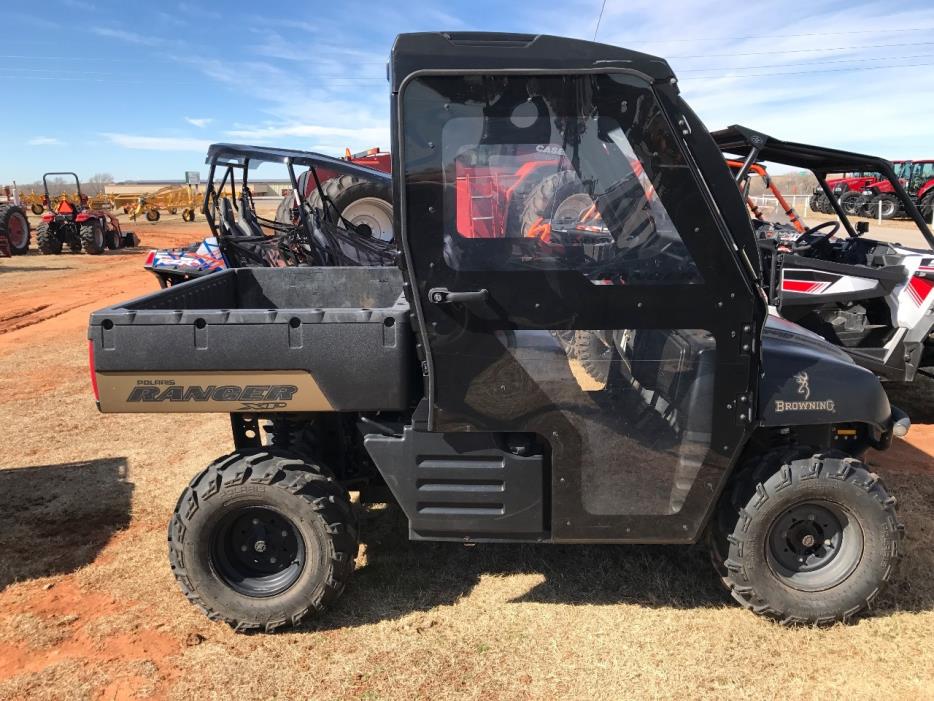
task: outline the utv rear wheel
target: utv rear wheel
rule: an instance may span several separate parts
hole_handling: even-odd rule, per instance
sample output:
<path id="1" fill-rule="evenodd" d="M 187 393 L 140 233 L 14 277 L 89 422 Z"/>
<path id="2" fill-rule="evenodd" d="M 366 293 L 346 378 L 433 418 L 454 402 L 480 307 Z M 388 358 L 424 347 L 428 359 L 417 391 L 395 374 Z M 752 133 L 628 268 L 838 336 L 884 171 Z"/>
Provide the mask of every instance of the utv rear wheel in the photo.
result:
<path id="1" fill-rule="evenodd" d="M 92 255 L 97 255 L 103 253 L 105 246 L 105 239 L 102 226 L 98 220 L 90 220 L 89 222 L 81 226 L 79 234 L 82 247 L 87 254 Z"/>
<path id="2" fill-rule="evenodd" d="M 755 613 L 776 619 L 785 624 L 822 624 L 848 620 L 869 606 L 890 579 L 899 556 L 901 527 L 897 522 L 894 497 L 890 497 L 881 481 L 863 463 L 840 453 L 830 453 L 777 461 L 777 471 L 756 470 L 741 486 L 715 526 L 726 535 L 719 552 L 726 555 L 722 571 L 723 581 L 737 601 Z"/>
<path id="3" fill-rule="evenodd" d="M 223 620 L 239 631 L 261 629 L 268 632 L 283 626 L 296 625 L 309 615 L 323 611 L 340 596 L 352 572 L 358 544 L 356 521 L 346 492 L 324 468 L 281 452 L 260 450 L 234 453 L 216 461 L 194 479 L 180 497 L 169 527 L 169 555 L 173 572 L 185 596 L 213 620 Z"/>
<path id="4" fill-rule="evenodd" d="M 12 255 L 18 255 L 25 254 L 28 250 L 31 232 L 28 220 L 25 213 L 18 205 L 0 205 L 0 235 L 5 234 L 10 246 Z"/>
<path id="5" fill-rule="evenodd" d="M 37 228 L 36 233 L 37 247 L 42 254 L 47 255 L 56 255 L 61 253 L 63 248 L 63 243 L 50 229 L 48 223 L 42 223 Z"/>

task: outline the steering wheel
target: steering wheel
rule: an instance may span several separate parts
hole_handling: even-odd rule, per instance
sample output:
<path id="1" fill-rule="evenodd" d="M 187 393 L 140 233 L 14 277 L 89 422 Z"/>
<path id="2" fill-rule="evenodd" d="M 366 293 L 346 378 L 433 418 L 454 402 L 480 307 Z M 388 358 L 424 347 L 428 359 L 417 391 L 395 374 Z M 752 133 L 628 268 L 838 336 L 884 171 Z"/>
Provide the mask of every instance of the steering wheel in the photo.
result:
<path id="1" fill-rule="evenodd" d="M 825 242 L 835 235 L 840 228 L 840 222 L 836 221 L 828 221 L 813 227 L 809 228 L 800 235 L 795 241 L 792 247 L 794 253 L 802 253 L 810 250 L 816 246 Z M 829 229 L 828 233 L 817 234 L 825 229 Z"/>

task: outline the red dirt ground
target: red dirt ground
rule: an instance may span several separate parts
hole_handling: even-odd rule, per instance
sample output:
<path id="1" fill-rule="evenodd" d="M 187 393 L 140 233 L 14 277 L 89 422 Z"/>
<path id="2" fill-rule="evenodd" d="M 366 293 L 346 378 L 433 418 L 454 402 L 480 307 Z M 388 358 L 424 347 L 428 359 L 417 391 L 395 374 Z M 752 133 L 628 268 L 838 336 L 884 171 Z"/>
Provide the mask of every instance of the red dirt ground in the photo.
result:
<path id="1" fill-rule="evenodd" d="M 164 559 L 165 518 L 182 484 L 206 458 L 224 452 L 228 440 L 224 417 L 97 417 L 83 365 L 89 311 L 157 289 L 155 279 L 141 268 L 147 248 L 188 243 L 201 237 L 206 226 L 166 221 L 136 226 L 143 248 L 100 255 L 27 256 L 0 261 L 0 363 L 18 370 L 0 375 L 0 423 L 9 430 L 0 449 L 0 478 L 38 470 L 58 469 L 50 479 L 59 484 L 78 468 L 112 476 L 118 484 L 71 482 L 47 503 L 27 489 L 16 500 L 17 515 L 0 523 L 4 551 L 0 556 L 0 697 L 123 699 L 186 697 L 203 690 L 208 697 L 287 696 L 346 697 L 471 698 L 485 688 L 486 698 L 631 697 L 633 687 L 655 696 L 773 695 L 786 690 L 790 697 L 869 692 L 883 686 L 902 699 L 931 693 L 931 674 L 898 675 L 892 687 L 873 672 L 872 686 L 861 686 L 859 670 L 878 670 L 896 658 L 923 666 L 932 656 L 922 652 L 931 632 L 929 572 L 911 571 L 887 617 L 819 638 L 769 625 L 715 597 L 689 608 L 669 603 L 690 595 L 698 586 L 693 569 L 677 584 L 677 560 L 652 550 L 675 574 L 644 581 L 621 580 L 620 589 L 660 591 L 634 603 L 629 595 L 612 602 L 612 578 L 630 576 L 604 564 L 607 550 L 541 556 L 518 549 L 520 565 L 498 555 L 473 555 L 466 551 L 396 544 L 400 565 L 375 542 L 374 559 L 359 576 L 392 595 L 378 613 L 366 593 L 354 594 L 332 627 L 279 636 L 237 636 L 203 619 L 176 591 Z M 930 512 L 934 430 L 930 382 L 909 391 L 904 401 L 928 416 L 889 452 L 871 458 L 881 474 L 893 473 L 902 485 L 924 484 L 904 508 L 921 516 Z M 717 651 L 703 652 L 712 636 L 729 627 L 735 640 L 749 640 L 728 653 L 743 668 L 762 669 L 785 658 L 840 661 L 848 675 L 831 677 L 829 687 L 815 686 L 809 674 L 782 681 L 778 670 L 749 682 L 715 675 Z M 550 584 L 540 573 L 542 557 L 557 571 L 568 561 L 601 572 L 606 591 L 572 596 L 586 584 L 570 571 Z M 54 545 L 46 560 L 33 564 L 11 559 L 39 557 L 30 540 L 45 523 L 49 529 L 37 542 Z M 437 582 L 419 552 L 445 560 L 448 580 Z M 622 570 L 645 568 L 646 554 L 619 554 Z M 931 538 L 926 516 L 914 525 L 921 554 Z M 672 645 L 691 658 L 665 667 Z M 400 589 L 397 580 L 413 575 L 421 581 Z M 149 436 L 176 437 L 163 443 L 146 443 Z M 915 570 L 932 560 L 919 553 Z M 478 583 L 462 592 L 460 580 Z"/>

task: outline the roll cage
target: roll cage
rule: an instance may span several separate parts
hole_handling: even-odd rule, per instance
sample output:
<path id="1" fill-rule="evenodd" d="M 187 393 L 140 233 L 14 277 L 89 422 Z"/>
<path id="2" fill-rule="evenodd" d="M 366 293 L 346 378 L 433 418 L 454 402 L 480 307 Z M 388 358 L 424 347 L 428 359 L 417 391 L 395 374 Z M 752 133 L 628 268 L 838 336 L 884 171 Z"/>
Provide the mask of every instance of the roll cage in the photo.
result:
<path id="1" fill-rule="evenodd" d="M 882 179 L 890 183 L 896 196 L 909 217 L 916 225 L 930 248 L 934 249 L 934 235 L 915 204 L 904 188 L 892 163 L 879 157 L 793 142 L 783 141 L 740 125 L 733 125 L 722 130 L 711 132 L 711 136 L 724 154 L 743 156 L 743 164 L 735 173 L 736 182 L 742 183 L 755 163 L 766 161 L 808 170 L 813 173 L 841 223 L 851 237 L 857 237 L 861 234 L 852 224 L 827 183 L 827 174 L 858 171 L 873 171 L 881 174 Z"/>
<path id="2" fill-rule="evenodd" d="M 335 174 L 347 174 L 374 181 L 391 182 L 391 175 L 315 152 L 221 143 L 210 145 L 205 163 L 210 166 L 203 210 L 207 221 L 223 255 L 235 265 L 387 265 L 394 261 L 394 245 L 364 235 L 346 220 L 322 187 L 324 181 Z M 286 166 L 292 188 L 295 218 L 291 223 L 280 222 L 257 215 L 248 174 L 262 163 L 278 163 Z M 313 182 L 321 203 L 321 207 L 313 207 L 309 202 L 295 167 L 304 168 Z"/>
<path id="3" fill-rule="evenodd" d="M 72 172 L 49 172 L 43 174 L 43 186 L 46 201 L 50 209 L 54 211 L 58 209 L 54 204 L 50 193 L 48 180 L 49 176 L 69 176 L 75 179 L 76 186 L 77 202 L 73 205 L 71 214 L 76 214 L 76 210 L 86 206 L 86 200 L 81 191 L 80 180 L 76 173 Z M 65 202 L 68 201 L 66 196 Z M 64 196 L 64 192 L 61 194 Z"/>

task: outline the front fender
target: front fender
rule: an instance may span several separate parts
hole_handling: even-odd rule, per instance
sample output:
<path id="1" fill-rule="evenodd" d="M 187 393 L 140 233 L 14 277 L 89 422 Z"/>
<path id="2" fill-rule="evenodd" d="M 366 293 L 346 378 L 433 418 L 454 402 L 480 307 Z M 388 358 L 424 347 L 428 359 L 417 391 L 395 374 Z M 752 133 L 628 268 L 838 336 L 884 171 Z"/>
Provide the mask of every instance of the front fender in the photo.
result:
<path id="1" fill-rule="evenodd" d="M 870 371 L 855 364 L 845 352 L 817 336 L 786 320 L 770 315 L 762 334 L 762 374 L 759 387 L 758 411 L 761 423 L 766 426 L 831 425 L 845 423 L 864 423 L 876 429 L 880 437 L 890 433 L 893 423 L 893 413 L 886 394 L 878 378 Z"/>

